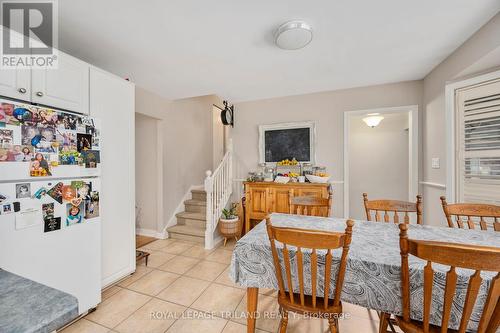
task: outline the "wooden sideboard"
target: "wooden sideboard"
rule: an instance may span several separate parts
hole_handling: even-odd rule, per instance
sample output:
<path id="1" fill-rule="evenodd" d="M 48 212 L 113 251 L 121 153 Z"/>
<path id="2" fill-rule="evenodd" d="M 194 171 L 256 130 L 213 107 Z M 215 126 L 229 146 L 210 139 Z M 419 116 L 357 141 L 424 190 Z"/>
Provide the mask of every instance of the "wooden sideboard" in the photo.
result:
<path id="1" fill-rule="evenodd" d="M 250 220 L 263 220 L 268 214 L 273 212 L 282 213 L 289 213 L 289 198 L 291 193 L 295 196 L 310 196 L 328 198 L 330 189 L 330 184 L 310 183 L 291 183 L 283 184 L 272 182 L 244 182 L 246 202 L 245 225 L 245 233 L 249 232 L 251 227 Z"/>

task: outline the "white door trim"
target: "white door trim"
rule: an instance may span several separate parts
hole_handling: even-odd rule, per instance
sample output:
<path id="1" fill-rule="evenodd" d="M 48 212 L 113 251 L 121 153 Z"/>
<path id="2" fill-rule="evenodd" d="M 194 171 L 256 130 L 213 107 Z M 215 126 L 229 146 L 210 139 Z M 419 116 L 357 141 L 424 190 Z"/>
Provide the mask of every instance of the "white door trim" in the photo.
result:
<path id="1" fill-rule="evenodd" d="M 163 128 L 163 120 L 155 118 L 156 122 L 157 138 L 156 137 L 157 145 L 157 177 L 158 181 L 157 186 L 157 192 L 156 196 L 157 204 L 157 217 L 156 230 L 159 234 L 163 229 L 164 214 L 163 197 L 164 190 L 163 183 L 163 147 L 163 135 L 164 137 Z M 167 235 L 162 238 L 168 238 L 168 233 Z"/>
<path id="2" fill-rule="evenodd" d="M 349 219 L 349 137 L 350 117 L 354 115 L 373 113 L 386 113 L 409 112 L 411 115 L 409 123 L 409 159 L 409 191 L 408 200 L 413 202 L 418 193 L 419 185 L 419 134 L 418 130 L 419 126 L 418 121 L 418 105 L 410 105 L 404 106 L 372 109 L 348 111 L 344 111 L 344 217 Z"/>
<path id="3" fill-rule="evenodd" d="M 456 156 L 457 154 L 455 142 L 456 128 L 455 105 L 455 91 L 464 87 L 471 86 L 488 81 L 500 79 L 500 69 L 492 72 L 455 82 L 447 83 L 445 87 L 445 101 L 446 123 L 446 156 L 447 170 L 448 170 L 446 178 L 446 195 L 448 202 L 456 202 L 456 183 L 455 179 L 456 175 Z"/>

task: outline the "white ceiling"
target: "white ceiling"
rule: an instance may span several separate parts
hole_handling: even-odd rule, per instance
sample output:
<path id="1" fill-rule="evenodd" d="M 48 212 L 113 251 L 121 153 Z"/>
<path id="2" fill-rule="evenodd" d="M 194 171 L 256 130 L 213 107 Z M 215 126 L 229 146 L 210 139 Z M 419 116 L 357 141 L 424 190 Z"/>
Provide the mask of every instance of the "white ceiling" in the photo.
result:
<path id="1" fill-rule="evenodd" d="M 500 0 L 319 0 L 315 1 L 283 0 L 147 0 L 61 0 L 59 4 L 59 32 L 61 49 L 105 69 L 124 77 L 129 77 L 138 85 L 171 99 L 213 94 L 235 101 L 250 100 L 418 79 L 422 78 L 466 40 L 500 10 Z M 292 19 L 304 19 L 313 26 L 314 39 L 305 49 L 294 51 L 281 50 L 273 45 L 273 31 L 279 24 Z"/>

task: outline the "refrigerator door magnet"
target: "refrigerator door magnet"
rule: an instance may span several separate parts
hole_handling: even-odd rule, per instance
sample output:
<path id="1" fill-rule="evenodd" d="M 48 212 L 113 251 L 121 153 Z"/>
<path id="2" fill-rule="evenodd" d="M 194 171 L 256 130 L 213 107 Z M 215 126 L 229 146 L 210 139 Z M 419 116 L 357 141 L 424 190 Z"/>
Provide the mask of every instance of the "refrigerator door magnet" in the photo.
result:
<path id="1" fill-rule="evenodd" d="M 44 231 L 45 233 L 53 231 L 60 230 L 61 228 L 61 217 L 53 217 L 44 220 Z"/>
<path id="2" fill-rule="evenodd" d="M 48 195 L 54 199 L 56 201 L 61 204 L 63 203 L 63 198 L 62 193 L 64 184 L 61 182 L 58 183 L 48 191 Z"/>
<path id="3" fill-rule="evenodd" d="M 69 202 L 76 198 L 76 189 L 72 187 L 69 185 L 63 185 L 62 190 L 62 195 L 63 199 Z"/>
<path id="4" fill-rule="evenodd" d="M 69 226 L 82 223 L 83 218 L 82 216 L 83 212 L 83 205 L 78 206 L 74 206 L 74 205 L 70 203 L 68 204 L 67 205 L 67 211 L 66 226 Z"/>

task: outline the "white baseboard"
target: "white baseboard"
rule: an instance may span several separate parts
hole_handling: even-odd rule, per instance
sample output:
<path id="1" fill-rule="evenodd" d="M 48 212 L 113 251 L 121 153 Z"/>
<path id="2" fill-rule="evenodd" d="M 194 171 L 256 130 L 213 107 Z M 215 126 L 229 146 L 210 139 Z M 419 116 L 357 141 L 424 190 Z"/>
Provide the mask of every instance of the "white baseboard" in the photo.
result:
<path id="1" fill-rule="evenodd" d="M 167 228 L 168 228 L 177 224 L 177 221 L 176 214 L 183 212 L 185 209 L 184 201 L 189 200 L 191 197 L 191 191 L 197 189 L 202 189 L 205 187 L 202 185 L 192 185 L 184 195 L 178 206 L 176 208 L 171 216 L 168 221 L 162 232 L 165 236 L 165 238 L 168 238 L 168 233 Z"/>
<path id="2" fill-rule="evenodd" d="M 216 248 L 219 244 L 223 242 L 224 238 L 223 237 L 219 235 L 219 236 L 214 239 L 214 248 Z"/>
<path id="3" fill-rule="evenodd" d="M 149 229 L 137 228 L 136 229 L 136 235 L 138 235 L 152 237 L 160 239 L 166 239 L 167 237 L 168 236 L 164 233 L 167 231 L 158 232 L 154 230 Z"/>
<path id="4" fill-rule="evenodd" d="M 118 272 L 106 278 L 101 281 L 101 289 L 104 289 L 109 286 L 123 279 L 129 275 L 135 272 L 135 264 L 134 267 L 129 267 Z"/>
<path id="5" fill-rule="evenodd" d="M 211 245 L 209 239 L 207 242 L 207 235 L 205 232 L 205 249 L 207 250 L 211 250 L 217 247 L 222 242 L 224 238 L 217 232 L 214 232 L 214 236 L 215 236 Z"/>

